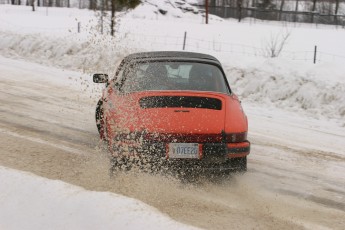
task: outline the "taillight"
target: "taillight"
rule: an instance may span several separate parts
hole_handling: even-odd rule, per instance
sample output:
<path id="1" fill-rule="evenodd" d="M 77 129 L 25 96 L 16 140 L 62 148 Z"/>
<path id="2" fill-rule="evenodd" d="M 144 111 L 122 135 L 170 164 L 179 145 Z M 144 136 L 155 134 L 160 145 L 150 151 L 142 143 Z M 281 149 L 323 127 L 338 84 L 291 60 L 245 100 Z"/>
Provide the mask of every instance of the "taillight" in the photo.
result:
<path id="1" fill-rule="evenodd" d="M 240 133 L 227 133 L 226 136 L 226 143 L 236 143 L 243 142 L 247 140 L 247 132 L 244 132 Z"/>
<path id="2" fill-rule="evenodd" d="M 112 94 L 114 90 L 113 89 L 112 87 L 108 87 L 107 92 L 108 96 Z"/>

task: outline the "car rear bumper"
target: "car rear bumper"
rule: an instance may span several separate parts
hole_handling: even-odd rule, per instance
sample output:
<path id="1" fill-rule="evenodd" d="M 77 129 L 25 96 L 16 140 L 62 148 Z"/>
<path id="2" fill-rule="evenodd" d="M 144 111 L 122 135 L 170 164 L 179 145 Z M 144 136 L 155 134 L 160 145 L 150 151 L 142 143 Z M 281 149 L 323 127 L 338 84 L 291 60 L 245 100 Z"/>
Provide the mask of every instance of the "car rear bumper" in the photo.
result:
<path id="1" fill-rule="evenodd" d="M 146 155 L 162 159 L 177 160 L 193 161 L 197 160 L 206 161 L 225 161 L 226 159 L 239 158 L 247 156 L 250 152 L 250 142 L 246 141 L 238 143 L 199 143 L 201 152 L 198 159 L 169 159 L 169 155 L 167 149 L 167 145 L 170 143 L 160 142 L 145 142 L 139 143 L 136 141 L 132 141 L 128 140 L 126 141 L 119 141 L 115 143 L 111 143 L 109 147 L 110 152 L 114 156 L 127 156 Z"/>
<path id="2" fill-rule="evenodd" d="M 140 141 L 127 139 L 126 141 L 124 140 L 118 141 L 109 148 L 112 155 L 112 165 L 111 170 L 122 169 L 130 169 L 135 167 L 145 171 L 153 171 L 169 169 L 172 172 L 182 172 L 186 171 L 187 174 L 204 173 L 213 174 L 217 175 L 219 173 L 223 174 L 237 170 L 243 171 L 246 166 L 246 157 L 250 152 L 250 142 L 246 141 L 238 143 L 199 143 L 199 150 L 201 150 L 201 154 L 199 154 L 199 158 L 169 158 L 169 143 L 163 142 Z M 119 146 L 123 144 L 125 146 Z"/>
<path id="3" fill-rule="evenodd" d="M 222 158 L 227 159 L 244 157 L 248 155 L 250 152 L 250 142 L 248 141 L 243 141 L 245 142 L 235 143 L 206 143 L 201 145 L 203 145 L 202 150 L 202 159 L 215 158 Z"/>
<path id="4" fill-rule="evenodd" d="M 250 142 L 248 141 L 243 141 L 245 142 L 235 143 L 228 143 L 227 146 L 227 158 L 235 158 L 247 156 L 250 152 Z"/>

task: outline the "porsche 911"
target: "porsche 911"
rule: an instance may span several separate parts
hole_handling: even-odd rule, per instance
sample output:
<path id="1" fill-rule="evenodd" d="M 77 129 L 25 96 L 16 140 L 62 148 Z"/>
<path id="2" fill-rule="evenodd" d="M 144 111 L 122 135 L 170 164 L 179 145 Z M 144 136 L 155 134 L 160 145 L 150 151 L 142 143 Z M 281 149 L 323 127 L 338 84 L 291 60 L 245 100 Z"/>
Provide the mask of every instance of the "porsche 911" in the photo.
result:
<path id="1" fill-rule="evenodd" d="M 123 59 L 118 68 L 114 77 L 110 79 L 107 74 L 93 74 L 94 83 L 105 83 L 105 88 L 96 108 L 96 122 L 100 138 L 105 141 L 111 156 L 112 170 L 123 167 L 129 168 L 135 165 L 142 167 L 153 162 L 169 167 L 191 170 L 199 170 L 203 172 L 215 172 L 224 173 L 236 171 L 244 173 L 247 169 L 247 156 L 250 152 L 250 143 L 247 139 L 248 122 L 239 99 L 231 89 L 221 64 L 215 57 L 199 53 L 166 51 L 168 52 L 148 52 L 131 54 Z"/>

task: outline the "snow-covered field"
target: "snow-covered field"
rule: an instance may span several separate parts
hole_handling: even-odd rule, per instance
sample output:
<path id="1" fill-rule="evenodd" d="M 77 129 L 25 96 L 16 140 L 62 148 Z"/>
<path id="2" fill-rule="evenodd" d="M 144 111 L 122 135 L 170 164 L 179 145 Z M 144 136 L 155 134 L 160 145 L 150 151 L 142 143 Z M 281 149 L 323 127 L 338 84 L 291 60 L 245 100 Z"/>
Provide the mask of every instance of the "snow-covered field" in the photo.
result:
<path id="1" fill-rule="evenodd" d="M 0 229 L 96 229 L 124 228 L 177 229 L 199 227 L 210 229 L 242 228 L 321 229 L 343 229 L 345 213 L 345 155 L 342 147 L 345 139 L 345 42 L 345 29 L 328 26 L 316 27 L 308 25 L 269 23 L 238 23 L 232 20 L 226 21 L 211 16 L 210 25 L 204 25 L 200 14 L 183 13 L 169 4 L 145 4 L 119 17 L 116 39 L 100 34 L 99 24 L 94 12 L 74 9 L 38 8 L 38 12 L 31 12 L 31 7 L 0 5 L 0 141 Z M 252 153 L 249 158 L 249 172 L 244 176 L 235 178 L 227 185 L 206 185 L 196 188 L 158 178 L 134 177 L 121 177 L 114 182 L 108 178 L 105 161 L 99 154 L 96 130 L 93 119 L 95 101 L 99 98 L 100 88 L 91 83 L 90 73 L 97 72 L 113 73 L 118 61 L 128 53 L 146 50 L 181 50 L 185 30 L 187 34 L 186 50 L 204 52 L 215 55 L 223 63 L 233 91 L 239 95 L 249 118 L 250 126 L 249 138 L 253 145 Z M 281 57 L 272 59 L 263 57 L 266 41 L 287 31 L 291 34 Z M 312 63 L 314 45 L 318 46 L 321 55 L 316 64 Z M 169 12 L 164 16 L 159 14 L 157 9 L 162 7 Z M 78 21 L 82 24 L 81 33 L 77 32 Z M 169 217 L 188 224 L 184 225 L 174 221 Z M 127 198 L 116 193 L 142 200 Z M 29 174 L 18 170 L 28 171 L 35 174 Z M 157 208 L 151 208 L 142 201 Z"/>

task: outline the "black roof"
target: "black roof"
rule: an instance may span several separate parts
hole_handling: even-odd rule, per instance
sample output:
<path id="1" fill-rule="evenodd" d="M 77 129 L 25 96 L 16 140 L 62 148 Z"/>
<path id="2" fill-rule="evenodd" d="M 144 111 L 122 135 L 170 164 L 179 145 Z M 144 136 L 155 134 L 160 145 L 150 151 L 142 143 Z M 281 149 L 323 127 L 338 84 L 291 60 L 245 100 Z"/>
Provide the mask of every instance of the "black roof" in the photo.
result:
<path id="1" fill-rule="evenodd" d="M 154 52 L 144 52 L 131 54 L 126 57 L 125 58 L 126 61 L 130 61 L 134 59 L 188 59 L 196 59 L 200 60 L 216 62 L 220 65 L 220 62 L 214 57 L 210 55 L 206 54 L 192 52 L 176 51 L 156 51 Z"/>

